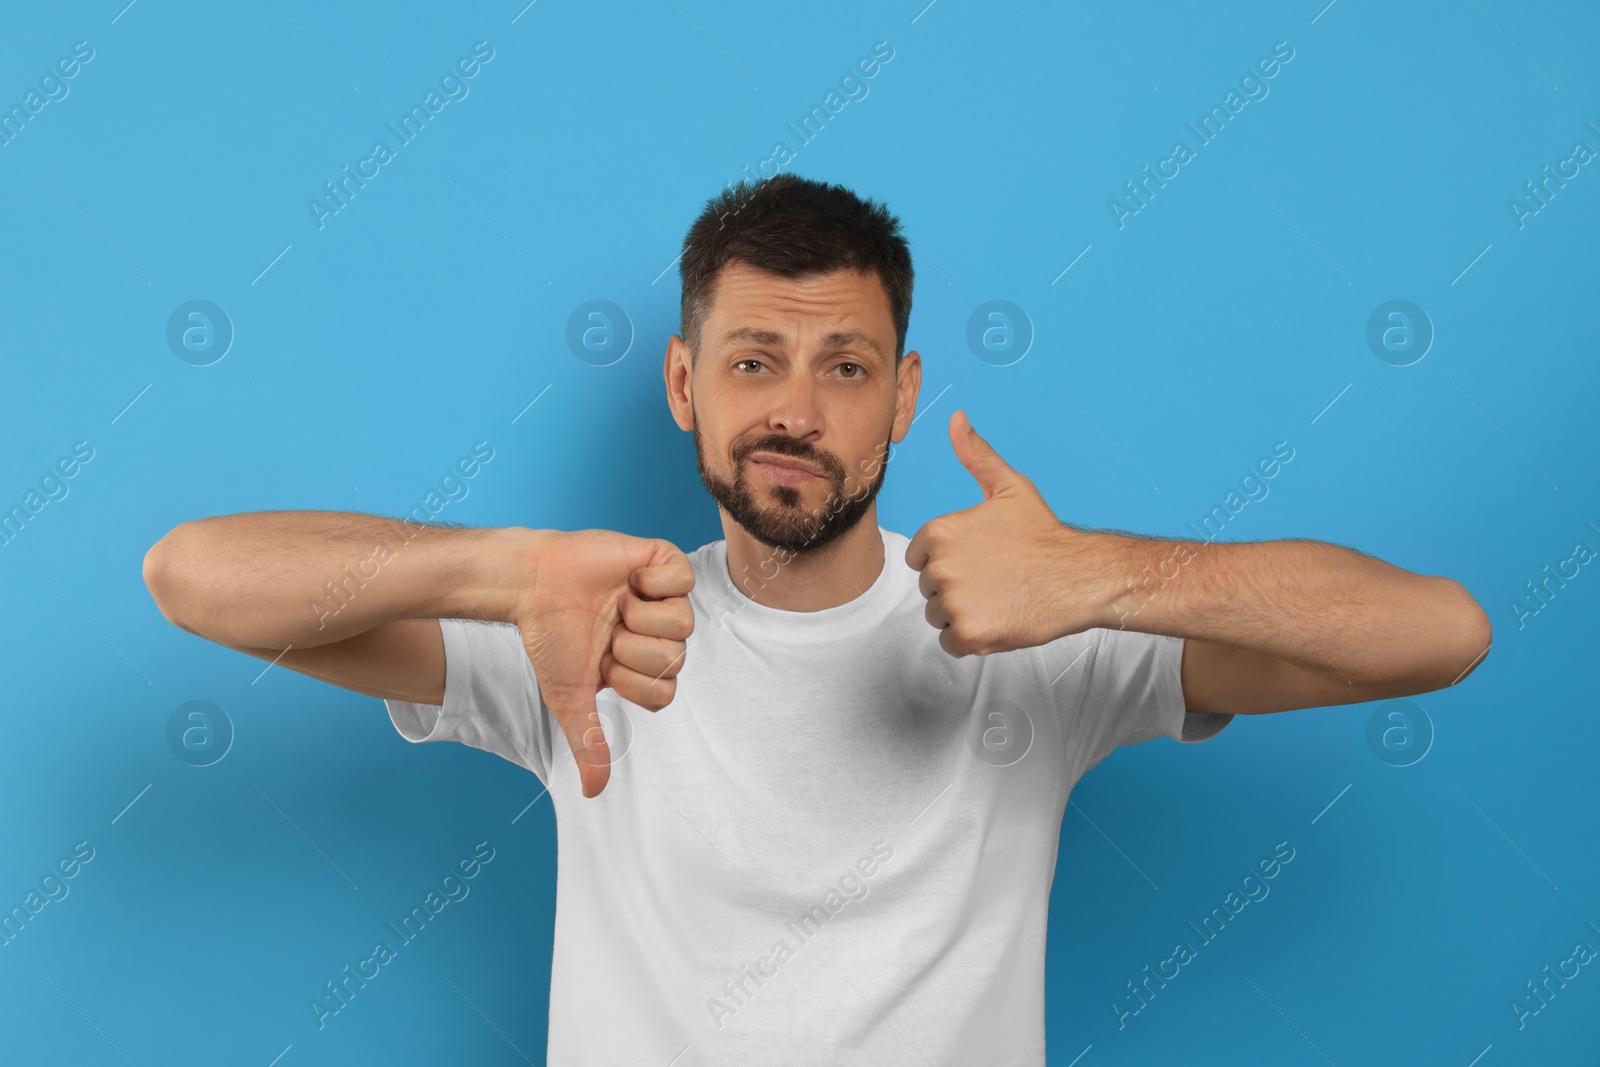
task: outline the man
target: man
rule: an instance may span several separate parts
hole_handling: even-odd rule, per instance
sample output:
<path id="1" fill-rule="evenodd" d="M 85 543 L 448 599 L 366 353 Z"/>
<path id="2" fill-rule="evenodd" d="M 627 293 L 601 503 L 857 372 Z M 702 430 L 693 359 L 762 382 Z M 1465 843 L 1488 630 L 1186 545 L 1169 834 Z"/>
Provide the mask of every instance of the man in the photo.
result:
<path id="1" fill-rule="evenodd" d="M 411 741 L 456 740 L 497 754 L 535 773 L 550 791 L 560 843 L 548 1055 L 550 1064 L 1043 1063 L 1046 912 L 1064 808 L 1074 783 L 1116 747 L 1162 735 L 1191 743 L 1213 736 L 1236 716 L 1395 697 L 1454 685 L 1483 658 L 1492 636 L 1486 615 L 1455 580 L 1410 573 L 1354 551 L 1311 541 L 1228 544 L 1174 542 L 1078 528 L 1058 520 L 1029 480 L 1006 463 L 957 411 L 948 426 L 954 453 L 982 489 L 982 503 L 928 522 L 910 539 L 877 526 L 875 496 L 917 410 L 921 357 L 904 349 L 912 292 L 912 263 L 896 218 L 844 189 L 784 174 L 713 199 L 684 240 L 682 335 L 670 338 L 663 371 L 673 418 L 694 437 L 701 476 L 718 505 L 725 537 L 686 555 L 668 542 L 600 530 L 454 529 L 327 512 L 255 513 L 184 522 L 149 551 L 144 575 L 164 615 L 187 631 L 385 701 L 396 728 Z"/>

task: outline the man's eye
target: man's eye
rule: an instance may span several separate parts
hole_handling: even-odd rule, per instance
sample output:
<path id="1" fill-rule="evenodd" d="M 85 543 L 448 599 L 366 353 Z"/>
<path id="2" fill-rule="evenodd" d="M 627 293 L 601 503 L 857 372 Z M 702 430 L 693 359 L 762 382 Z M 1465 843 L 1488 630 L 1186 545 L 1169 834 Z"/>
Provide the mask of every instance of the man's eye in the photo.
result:
<path id="1" fill-rule="evenodd" d="M 758 360 L 751 358 L 739 360 L 735 365 L 736 367 L 740 367 L 746 364 L 751 364 L 757 366 L 761 365 Z"/>
<path id="2" fill-rule="evenodd" d="M 862 369 L 860 365 L 849 363 L 839 365 L 842 368 L 847 367 L 854 368 L 858 373 L 847 375 L 845 376 L 851 378 L 861 377 L 860 373 Z"/>

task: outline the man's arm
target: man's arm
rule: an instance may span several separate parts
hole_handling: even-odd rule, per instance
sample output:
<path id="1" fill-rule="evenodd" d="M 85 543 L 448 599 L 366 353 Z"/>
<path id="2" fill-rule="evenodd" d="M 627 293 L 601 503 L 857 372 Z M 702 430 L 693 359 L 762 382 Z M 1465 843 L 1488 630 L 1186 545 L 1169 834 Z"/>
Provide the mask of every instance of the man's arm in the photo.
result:
<path id="1" fill-rule="evenodd" d="M 360 514 L 300 510 L 219 516 L 184 522 L 156 543 L 146 555 L 142 573 L 159 609 L 170 622 L 200 637 L 364 694 L 434 704 L 442 702 L 445 664 L 438 618 L 510 619 L 509 583 L 494 573 L 505 557 L 506 531 L 436 527 Z"/>
<path id="2" fill-rule="evenodd" d="M 323 645 L 282 649 L 229 646 L 239 651 L 345 689 L 374 697 L 438 706 L 444 702 L 446 670 L 443 635 L 439 619 L 417 619 L 382 623 L 362 633 Z"/>
<path id="3" fill-rule="evenodd" d="M 1226 544 L 1149 539 L 1114 531 L 1083 530 L 1059 521 L 1032 481 L 1010 467 L 957 410 L 950 421 L 950 436 L 958 459 L 976 479 L 985 496 L 979 505 L 932 519 L 910 540 L 905 561 L 918 572 L 928 623 L 940 631 L 940 645 L 954 657 L 1035 646 L 1092 628 L 1126 629 L 1185 638 L 1181 677 L 1188 710 L 1228 713 L 1258 713 L 1396 697 L 1447 687 L 1463 679 L 1487 653 L 1493 635 L 1487 615 L 1457 581 L 1416 574 L 1341 546 L 1303 540 Z"/>
<path id="4" fill-rule="evenodd" d="M 1187 708 L 1192 711 L 1263 713 L 1398 697 L 1452 686 L 1470 673 L 1488 652 L 1493 631 L 1486 613 L 1457 581 L 1413 573 L 1348 548 L 1306 539 L 1228 544 L 1150 539 L 1113 533 L 1070 531 L 1068 539 L 1094 537 L 1113 577 L 1107 613 L 1097 625 L 1185 637 L 1182 679 Z"/>
<path id="5" fill-rule="evenodd" d="M 597 796 L 608 780 L 610 756 L 594 701 L 602 686 L 653 712 L 672 702 L 694 621 L 688 594 L 695 582 L 688 557 L 671 542 L 600 530 L 477 529 L 438 527 L 351 513 L 303 511 L 232 514 L 182 523 L 153 547 L 144 560 L 144 577 L 163 615 L 179 627 L 204 638 L 365 694 L 438 706 L 445 700 L 446 661 L 440 618 L 478 619 L 516 625 L 543 702 L 560 726 L 578 764 L 584 796 Z"/>

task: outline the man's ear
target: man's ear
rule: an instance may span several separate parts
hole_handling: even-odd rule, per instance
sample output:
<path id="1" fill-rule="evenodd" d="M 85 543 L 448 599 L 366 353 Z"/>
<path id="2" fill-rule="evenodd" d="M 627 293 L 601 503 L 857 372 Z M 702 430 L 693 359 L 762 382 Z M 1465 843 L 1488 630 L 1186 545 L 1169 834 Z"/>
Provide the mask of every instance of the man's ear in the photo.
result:
<path id="1" fill-rule="evenodd" d="M 896 374 L 896 409 L 891 431 L 891 442 L 898 443 L 905 438 L 916 415 L 916 406 L 920 391 L 921 377 L 921 360 L 918 352 L 912 350 L 904 353 Z"/>
<path id="2" fill-rule="evenodd" d="M 694 429 L 692 398 L 692 362 L 687 344 L 680 335 L 674 334 L 669 338 L 663 368 L 666 395 L 672 416 L 681 430 L 690 431 Z"/>

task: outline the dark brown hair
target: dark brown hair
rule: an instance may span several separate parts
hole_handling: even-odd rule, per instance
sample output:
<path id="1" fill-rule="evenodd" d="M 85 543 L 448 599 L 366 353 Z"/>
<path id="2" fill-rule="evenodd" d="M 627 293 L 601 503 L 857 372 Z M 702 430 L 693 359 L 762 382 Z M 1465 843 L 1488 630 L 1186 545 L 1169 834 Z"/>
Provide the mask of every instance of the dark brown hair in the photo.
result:
<path id="1" fill-rule="evenodd" d="M 791 173 L 781 173 L 754 183 L 743 181 L 710 200 L 685 237 L 679 268 L 682 280 L 681 315 L 683 334 L 694 360 L 698 357 L 701 327 L 710 307 L 718 274 L 733 259 L 793 280 L 845 268 L 877 275 L 886 293 L 896 332 L 894 352 L 896 369 L 904 352 L 913 292 L 913 268 L 907 240 L 901 235 L 899 219 L 880 202 L 862 199 L 844 186 L 803 178 Z"/>

